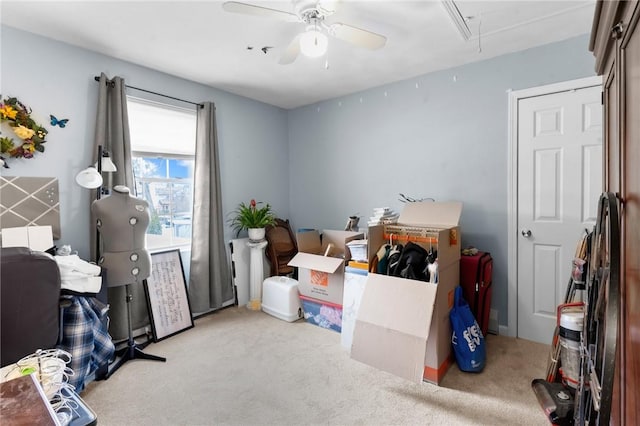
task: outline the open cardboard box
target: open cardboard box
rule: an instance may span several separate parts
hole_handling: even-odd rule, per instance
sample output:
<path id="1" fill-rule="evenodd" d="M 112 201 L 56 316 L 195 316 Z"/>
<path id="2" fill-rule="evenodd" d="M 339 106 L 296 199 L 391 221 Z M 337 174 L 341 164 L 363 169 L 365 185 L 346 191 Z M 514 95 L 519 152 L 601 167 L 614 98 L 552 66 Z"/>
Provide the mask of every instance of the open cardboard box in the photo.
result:
<path id="1" fill-rule="evenodd" d="M 296 234 L 298 253 L 288 264 L 289 266 L 298 267 L 298 278 L 299 284 L 298 288 L 301 295 L 342 306 L 344 279 L 344 263 L 350 259 L 350 254 L 346 243 L 353 240 L 363 238 L 363 234 L 358 232 L 323 230 L 321 241 L 319 231 L 309 231 Z M 327 252 L 327 256 L 322 255 Z"/>
<path id="2" fill-rule="evenodd" d="M 437 203 L 431 202 L 407 203 L 400 216 L 397 224 L 369 227 L 369 264 L 380 247 L 387 241 L 390 235 L 395 235 L 394 242 L 404 244 L 411 241 L 428 249 L 431 247 L 438 250 L 439 280 L 436 284 L 373 273 L 369 274 L 356 321 L 350 357 L 367 364 L 415 382 L 428 381 L 438 385 L 452 362 L 451 351 L 451 332 L 449 312 L 453 305 L 454 288 L 459 285 L 460 229 L 458 225 L 462 209 L 462 202 Z"/>

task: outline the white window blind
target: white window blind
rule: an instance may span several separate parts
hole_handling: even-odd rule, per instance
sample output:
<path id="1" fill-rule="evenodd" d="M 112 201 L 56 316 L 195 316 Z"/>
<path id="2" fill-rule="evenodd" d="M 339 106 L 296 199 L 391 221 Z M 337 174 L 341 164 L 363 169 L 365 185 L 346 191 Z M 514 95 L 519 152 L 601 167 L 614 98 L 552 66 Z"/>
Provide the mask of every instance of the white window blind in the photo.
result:
<path id="1" fill-rule="evenodd" d="M 157 103 L 128 96 L 128 108 L 130 133 L 132 144 L 132 150 L 141 153 L 158 153 L 193 156 L 195 152 L 196 128 L 196 111 L 192 109 L 186 109 Z"/>

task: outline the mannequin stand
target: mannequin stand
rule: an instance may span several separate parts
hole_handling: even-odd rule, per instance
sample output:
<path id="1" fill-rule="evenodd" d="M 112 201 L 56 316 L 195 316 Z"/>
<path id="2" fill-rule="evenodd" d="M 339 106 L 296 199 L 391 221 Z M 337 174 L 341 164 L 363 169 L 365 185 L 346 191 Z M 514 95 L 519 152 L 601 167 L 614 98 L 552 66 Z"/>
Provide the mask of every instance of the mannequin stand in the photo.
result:
<path id="1" fill-rule="evenodd" d="M 128 336 L 127 347 L 123 348 L 116 352 L 116 360 L 113 364 L 109 366 L 109 370 L 105 377 L 107 379 L 119 368 L 126 362 L 130 360 L 137 359 L 153 360 L 156 361 L 166 362 L 166 358 L 154 355 L 147 354 L 142 351 L 145 345 L 138 345 L 134 340 L 133 335 L 130 303 L 133 298 L 130 291 L 130 284 L 126 284 L 126 302 L 128 326 Z"/>

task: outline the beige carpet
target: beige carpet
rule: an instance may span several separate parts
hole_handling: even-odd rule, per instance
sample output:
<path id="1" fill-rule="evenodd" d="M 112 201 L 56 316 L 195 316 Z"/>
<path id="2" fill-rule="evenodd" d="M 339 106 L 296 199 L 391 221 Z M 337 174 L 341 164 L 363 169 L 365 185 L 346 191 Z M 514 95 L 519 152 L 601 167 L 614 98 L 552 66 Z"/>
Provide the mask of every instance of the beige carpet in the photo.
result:
<path id="1" fill-rule="evenodd" d="M 530 387 L 531 379 L 544 376 L 548 346 L 518 339 L 488 335 L 488 364 L 481 374 L 462 373 L 455 364 L 449 369 L 440 387 L 427 383 L 415 384 L 352 360 L 340 344 L 340 334 L 301 321 L 288 323 L 259 312 L 233 307 L 197 320 L 195 328 L 147 347 L 144 352 L 168 357 L 166 363 L 142 360 L 129 361 L 106 381 L 91 382 L 81 396 L 97 414 L 99 425 L 429 425 L 548 425 Z"/>

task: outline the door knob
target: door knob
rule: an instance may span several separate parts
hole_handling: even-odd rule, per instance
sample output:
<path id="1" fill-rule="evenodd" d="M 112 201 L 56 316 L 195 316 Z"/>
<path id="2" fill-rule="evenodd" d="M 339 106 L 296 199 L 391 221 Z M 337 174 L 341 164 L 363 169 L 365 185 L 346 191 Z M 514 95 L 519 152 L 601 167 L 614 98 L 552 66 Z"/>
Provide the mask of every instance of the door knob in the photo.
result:
<path id="1" fill-rule="evenodd" d="M 531 230 L 527 229 L 523 229 L 521 232 L 523 237 L 527 238 L 531 237 L 532 233 Z"/>

